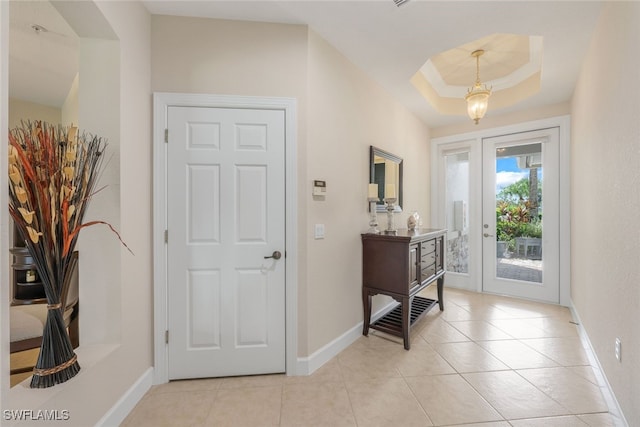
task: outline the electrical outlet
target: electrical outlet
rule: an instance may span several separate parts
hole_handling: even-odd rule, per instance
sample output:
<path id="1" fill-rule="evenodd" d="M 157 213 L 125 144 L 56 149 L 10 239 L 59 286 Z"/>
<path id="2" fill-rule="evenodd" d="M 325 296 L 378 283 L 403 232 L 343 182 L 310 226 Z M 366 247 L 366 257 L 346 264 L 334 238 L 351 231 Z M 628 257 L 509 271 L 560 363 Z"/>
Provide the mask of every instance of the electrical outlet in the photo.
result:
<path id="1" fill-rule="evenodd" d="M 618 361 L 621 361 L 621 342 L 620 338 L 616 338 L 615 343 L 615 356 Z"/>

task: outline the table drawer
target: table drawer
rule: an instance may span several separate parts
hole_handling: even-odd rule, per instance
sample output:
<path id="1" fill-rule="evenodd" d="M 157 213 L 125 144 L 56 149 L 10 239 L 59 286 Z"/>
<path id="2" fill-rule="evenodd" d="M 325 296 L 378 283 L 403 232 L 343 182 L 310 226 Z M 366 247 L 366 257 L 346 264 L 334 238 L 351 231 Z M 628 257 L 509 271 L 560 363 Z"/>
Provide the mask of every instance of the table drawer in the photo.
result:
<path id="1" fill-rule="evenodd" d="M 433 239 L 421 243 L 421 252 L 423 255 L 429 253 L 434 252 L 436 247 L 436 241 L 437 240 Z"/>
<path id="2" fill-rule="evenodd" d="M 422 253 L 421 258 L 421 265 L 423 269 L 426 265 L 432 264 L 436 262 L 436 252 L 426 253 Z"/>
<path id="3" fill-rule="evenodd" d="M 432 277 L 436 274 L 436 268 L 435 263 L 430 265 L 429 265 L 421 269 L 421 282 L 423 282 L 428 279 Z"/>

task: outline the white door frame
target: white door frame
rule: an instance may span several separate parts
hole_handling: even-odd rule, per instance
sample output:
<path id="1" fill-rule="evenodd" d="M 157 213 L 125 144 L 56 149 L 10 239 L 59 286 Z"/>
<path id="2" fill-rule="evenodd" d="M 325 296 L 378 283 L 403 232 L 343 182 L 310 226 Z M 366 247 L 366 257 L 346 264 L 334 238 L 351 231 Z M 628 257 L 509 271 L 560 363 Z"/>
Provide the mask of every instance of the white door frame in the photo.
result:
<path id="1" fill-rule="evenodd" d="M 153 98 L 153 148 L 154 164 L 153 168 L 154 216 L 153 221 L 154 277 L 153 281 L 154 303 L 154 384 L 168 383 L 168 356 L 165 335 L 168 326 L 167 287 L 167 263 L 165 237 L 165 231 L 167 227 L 167 147 L 165 143 L 165 131 L 168 107 L 172 106 L 263 109 L 283 110 L 285 114 L 285 204 L 286 261 L 285 274 L 286 311 L 285 315 L 286 339 L 286 375 L 296 375 L 297 347 L 297 199 L 296 136 L 296 100 L 291 98 L 278 98 L 197 94 L 165 93 L 155 92 Z"/>
<path id="2" fill-rule="evenodd" d="M 432 227 L 446 227 L 445 207 L 441 203 L 444 188 L 441 182 L 442 165 L 439 159 L 446 144 L 460 143 L 471 144 L 481 147 L 483 138 L 494 137 L 555 127 L 559 127 L 560 149 L 559 170 L 560 187 L 559 191 L 560 203 L 560 238 L 559 255 L 560 305 L 569 306 L 571 302 L 570 297 L 570 263 L 571 259 L 570 250 L 570 157 L 570 115 L 532 121 L 511 125 L 481 130 L 467 133 L 431 139 L 431 209 Z M 475 239 L 473 245 L 470 238 L 470 264 L 482 266 L 482 239 Z M 482 208 L 475 209 L 471 208 L 469 212 L 469 228 L 481 233 L 482 221 Z M 482 279 L 470 280 L 475 286 L 466 290 L 482 292 Z M 476 271 L 482 271 L 480 266 Z"/>
<path id="3" fill-rule="evenodd" d="M 545 302 L 559 303 L 559 220 L 560 208 L 559 185 L 559 127 L 554 127 L 534 131 L 483 139 L 483 175 L 482 179 L 483 239 L 483 290 L 492 293 L 513 295 Z M 543 216 L 542 255 L 541 260 L 543 269 L 541 282 L 504 278 L 497 275 L 496 226 L 496 205 L 497 201 L 496 180 L 496 150 L 500 147 L 526 146 L 530 144 L 539 144 L 541 153 L 543 182 L 542 208 Z M 487 231 L 492 238 L 484 237 Z"/>

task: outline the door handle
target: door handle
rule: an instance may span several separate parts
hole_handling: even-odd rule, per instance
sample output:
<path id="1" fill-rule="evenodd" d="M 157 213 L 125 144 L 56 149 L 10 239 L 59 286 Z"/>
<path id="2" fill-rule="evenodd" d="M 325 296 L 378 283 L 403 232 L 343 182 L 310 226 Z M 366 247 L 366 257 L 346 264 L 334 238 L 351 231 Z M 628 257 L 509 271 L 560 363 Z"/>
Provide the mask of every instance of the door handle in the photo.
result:
<path id="1" fill-rule="evenodd" d="M 272 255 L 270 256 L 265 256 L 264 259 L 268 259 L 272 258 L 276 260 L 278 260 L 280 259 L 282 255 L 280 251 L 274 251 Z"/>
<path id="2" fill-rule="evenodd" d="M 493 237 L 495 236 L 487 233 L 484 233 L 483 236 L 486 237 Z"/>

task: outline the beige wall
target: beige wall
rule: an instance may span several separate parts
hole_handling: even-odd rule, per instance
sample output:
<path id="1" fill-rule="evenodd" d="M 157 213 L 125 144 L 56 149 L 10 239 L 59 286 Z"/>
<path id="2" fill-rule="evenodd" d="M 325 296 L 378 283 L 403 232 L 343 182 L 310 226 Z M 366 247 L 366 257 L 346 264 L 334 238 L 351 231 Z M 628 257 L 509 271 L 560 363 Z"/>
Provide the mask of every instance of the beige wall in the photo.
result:
<path id="1" fill-rule="evenodd" d="M 489 111 L 485 117 L 477 125 L 470 119 L 460 124 L 431 128 L 431 137 L 436 138 L 495 128 L 531 121 L 563 116 L 570 114 L 571 106 L 568 102 L 531 109 L 505 114 L 501 114 L 498 110 L 494 112 L 489 106 Z"/>
<path id="2" fill-rule="evenodd" d="M 297 98 L 297 147 L 298 164 L 305 164 L 306 154 L 307 46 L 307 30 L 304 26 L 162 16 L 154 15 L 152 19 L 152 92 L 165 92 L 198 93 Z M 300 204 L 298 225 L 299 235 L 298 243 L 300 264 L 298 269 L 299 301 L 304 305 L 305 283 L 305 234 L 307 230 L 304 212 L 304 205 Z M 306 170 L 303 166 L 298 171 L 298 187 L 300 200 L 307 194 Z M 306 328 L 299 326 L 299 343 L 306 342 Z M 304 316 L 299 315 L 299 324 L 304 325 Z M 305 350 L 299 346 L 299 353 Z"/>
<path id="3" fill-rule="evenodd" d="M 55 125 L 56 124 L 70 125 L 71 123 L 78 124 L 78 108 L 77 103 L 78 77 L 76 76 L 66 101 L 62 107 L 48 106 L 14 98 L 9 98 L 9 128 L 14 128 L 20 125 L 20 120 L 42 120 Z"/>
<path id="4" fill-rule="evenodd" d="M 61 121 L 61 109 L 56 107 L 39 104 L 14 98 L 9 98 L 9 128 L 12 129 L 20 125 L 21 120 L 32 120 L 30 121 L 41 120 L 57 126 Z"/>
<path id="5" fill-rule="evenodd" d="M 54 125 L 75 123 L 82 131 L 97 135 L 108 140 L 107 154 L 109 158 L 101 177 L 99 187 L 104 187 L 99 196 L 93 198 L 84 221 L 103 220 L 120 230 L 119 141 L 119 79 L 112 76 L 118 76 L 120 48 L 117 41 L 88 38 L 80 40 L 79 58 L 80 71 L 83 76 L 83 88 L 79 90 L 77 75 L 61 108 L 10 98 L 9 103 L 9 119 L 11 128 L 19 126 L 21 120 L 42 120 Z M 84 313 L 92 313 L 92 316 L 83 316 L 79 342 L 91 344 L 119 341 L 120 323 L 112 321 L 119 318 L 120 300 L 119 287 L 111 285 L 119 281 L 120 269 L 120 243 L 107 227 L 93 227 L 81 232 L 77 248 L 80 252 L 79 272 L 81 305 Z M 84 107 L 79 111 L 80 102 Z"/>
<path id="6" fill-rule="evenodd" d="M 419 211 L 425 224 L 429 225 L 429 134 L 426 126 L 388 95 L 383 89 L 320 37 L 309 31 L 309 56 L 308 143 L 306 164 L 299 164 L 299 170 L 306 170 L 303 201 L 306 205 L 308 227 L 304 232 L 308 258 L 306 286 L 309 355 L 341 335 L 362 320 L 361 279 L 361 249 L 360 234 L 368 229 L 367 187 L 369 180 L 369 146 L 373 145 L 402 157 L 404 161 L 404 213 L 396 215 L 396 226 L 406 228 L 407 214 L 414 210 Z M 313 179 L 327 180 L 327 196 L 323 199 L 314 199 L 310 193 Z M 325 224 L 326 238 L 314 240 L 313 230 L 314 224 Z M 386 225 L 386 217 L 379 214 L 379 222 Z M 387 301 L 381 297 L 376 297 L 379 303 Z"/>
<path id="7" fill-rule="evenodd" d="M 0 2 L 0 138 L 4 141 L 8 141 L 9 118 L 8 113 L 8 84 L 9 36 L 9 2 Z M 10 332 L 9 323 L 9 286 L 0 286 L 0 394 L 0 408 L 7 408 L 9 399 L 9 372 L 10 368 L 9 361 L 9 336 Z M 9 226 L 8 215 L 0 215 L 0 283 L 9 283 L 9 261 L 10 257 L 8 248 L 9 236 Z M 0 201 L 0 206 L 8 206 L 8 169 L 7 150 L 0 150 Z"/>
<path id="8" fill-rule="evenodd" d="M 596 28 L 572 101 L 572 220 L 572 276 L 571 293 L 573 302 L 629 425 L 640 426 L 640 338 L 638 326 L 640 322 L 640 230 L 637 213 L 640 209 L 640 175 L 637 168 L 640 163 L 640 82 L 638 78 L 640 60 L 637 54 L 637 43 L 640 38 L 640 4 L 633 2 L 612 2 L 605 6 Z M 622 359 L 619 363 L 614 356 L 614 341 L 617 336 L 622 339 Z"/>
<path id="9" fill-rule="evenodd" d="M 78 97 L 79 85 L 79 76 L 80 75 L 76 74 L 68 94 L 62 106 L 61 123 L 65 126 L 76 125 L 78 124 L 79 110 L 79 101 Z"/>
<path id="10" fill-rule="evenodd" d="M 115 308 L 114 320 L 118 326 L 117 344 L 111 352 L 98 359 L 93 366 L 85 366 L 79 375 L 46 404 L 49 408 L 68 408 L 76 425 L 94 425 L 106 414 L 153 363 L 152 344 L 152 306 L 151 189 L 151 134 L 150 59 L 150 16 L 141 4 L 133 2 L 101 2 L 96 4 L 119 39 L 119 79 L 117 83 L 119 117 L 108 119 L 119 121 L 119 132 L 113 138 L 118 140 L 120 153 L 119 180 L 122 185 L 118 190 L 120 201 L 120 232 L 136 256 L 120 247 L 119 272 L 114 283 L 104 284 L 118 289 L 110 295 L 116 294 L 117 301 L 105 301 L 107 307 Z M 103 242 L 111 242 L 115 237 L 105 235 Z M 80 109 L 84 109 L 81 94 L 80 99 Z M 84 81 L 80 76 L 80 92 Z"/>
<path id="11" fill-rule="evenodd" d="M 90 202 L 84 218 L 85 222 L 97 220 L 109 223 L 117 230 L 121 230 L 120 215 L 120 98 L 119 94 L 120 44 L 119 40 L 111 40 L 91 38 L 81 38 L 79 52 L 79 79 L 81 83 L 78 88 L 78 124 L 80 132 L 97 135 L 107 141 L 105 165 L 98 187 L 104 187 Z M 79 236 L 77 248 L 79 252 L 79 297 L 81 310 L 92 315 L 81 317 L 80 342 L 87 345 L 109 342 L 119 342 L 121 326 L 120 321 L 121 295 L 119 286 L 112 286 L 120 280 L 120 257 L 121 243 L 107 226 L 93 226 L 82 231 Z"/>
<path id="12" fill-rule="evenodd" d="M 367 196 L 369 145 L 375 145 L 405 158 L 405 205 L 413 210 L 419 210 L 428 224 L 428 129 L 333 48 L 304 26 L 161 16 L 152 16 L 152 91 L 287 97 L 297 98 L 298 160 L 298 356 L 305 357 L 337 338 L 362 320 L 360 233 L 368 229 Z M 313 179 L 327 180 L 328 195 L 323 200 L 313 199 L 311 192 Z M 322 240 L 314 240 L 313 228 L 316 223 L 326 224 L 326 237 Z M 398 224 L 404 223 L 407 215 L 399 215 Z"/>
<path id="13" fill-rule="evenodd" d="M 272 96 L 305 98 L 306 88 L 306 30 L 303 26 L 232 21 L 197 18 L 187 18 L 153 15 L 152 20 L 152 90 L 156 91 L 265 96 Z"/>

